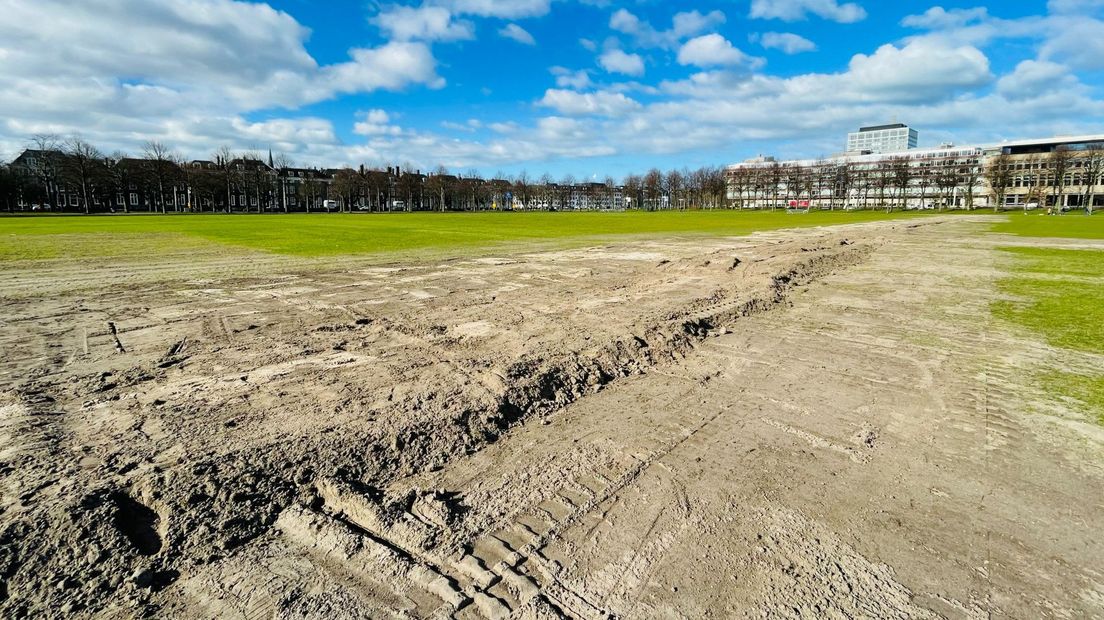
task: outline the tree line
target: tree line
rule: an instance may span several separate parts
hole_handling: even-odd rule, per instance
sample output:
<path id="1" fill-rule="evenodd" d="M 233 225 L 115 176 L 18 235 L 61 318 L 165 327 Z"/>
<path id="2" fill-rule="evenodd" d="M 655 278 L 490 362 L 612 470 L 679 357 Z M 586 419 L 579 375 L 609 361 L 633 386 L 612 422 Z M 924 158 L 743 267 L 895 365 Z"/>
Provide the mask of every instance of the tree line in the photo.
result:
<path id="1" fill-rule="evenodd" d="M 483 179 L 476 171 L 452 175 L 444 166 L 425 174 L 410 165 L 329 169 L 297 168 L 287 155 L 269 153 L 267 162 L 255 151 L 237 152 L 222 146 L 206 160 L 187 161 L 161 142 L 147 142 L 137 158 L 117 151 L 108 156 L 83 139 L 41 135 L 33 138 L 22 156 L 0 170 L 0 199 L 8 211 L 35 205 L 87 213 L 95 211 L 148 212 L 214 211 L 239 212 L 337 210 L 344 211 L 463 211 L 514 208 L 533 210 L 782 208 L 794 205 L 813 208 L 975 208 L 982 194 L 1001 207 L 1012 192 L 1025 204 L 1092 207 L 1104 167 L 1104 145 L 1094 143 L 1078 149 L 1061 147 L 1049 152 L 1024 155 L 999 154 L 986 158 L 976 151 L 891 156 L 873 160 L 822 159 L 806 163 L 766 161 L 727 168 L 712 167 L 628 174 L 623 180 L 579 181 L 568 175 L 556 181 L 549 173 L 533 179 L 527 173 Z"/>
<path id="2" fill-rule="evenodd" d="M 7 166 L 0 166 L 0 197 L 8 211 L 33 205 L 51 210 L 132 212 L 233 211 L 241 212 L 335 210 L 387 211 L 402 210 L 456 211 L 513 208 L 540 210 L 600 209 L 661 209 L 722 208 L 727 206 L 724 170 L 716 167 L 630 174 L 620 182 L 608 176 L 601 181 L 577 181 L 571 174 L 555 180 L 549 173 L 533 178 L 526 173 L 485 179 L 473 171 L 454 175 L 442 166 L 425 174 L 409 165 L 344 167 L 339 169 L 297 168 L 287 155 L 269 153 L 267 162 L 255 151 L 235 152 L 223 146 L 205 160 L 187 161 L 162 142 L 147 141 L 136 158 L 120 151 L 107 155 L 80 137 L 61 138 L 53 135 L 35 135 L 22 155 Z"/>

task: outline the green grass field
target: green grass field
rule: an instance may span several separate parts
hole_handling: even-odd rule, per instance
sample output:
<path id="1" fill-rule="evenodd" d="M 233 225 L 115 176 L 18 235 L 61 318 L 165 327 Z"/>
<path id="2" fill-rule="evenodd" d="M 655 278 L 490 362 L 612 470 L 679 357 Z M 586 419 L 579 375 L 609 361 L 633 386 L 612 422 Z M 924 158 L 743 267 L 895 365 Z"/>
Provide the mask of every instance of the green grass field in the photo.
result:
<path id="1" fill-rule="evenodd" d="M 994 225 L 993 232 L 1035 237 L 1066 238 L 1104 239 L 1104 213 L 1099 212 L 1090 218 L 1081 212 L 1073 212 L 1058 216 L 1047 216 L 1037 211 L 1026 213 L 1012 213 L 1007 215 L 1008 221 Z"/>
<path id="2" fill-rule="evenodd" d="M 375 215 L 353 214 L 110 216 L 32 216 L 0 217 L 0 261 L 70 258 L 139 257 L 192 249 L 210 249 L 211 243 L 229 250 L 251 250 L 307 257 L 396 253 L 425 249 L 449 250 L 459 254 L 504 244 L 529 244 L 632 235 L 645 236 L 684 235 L 742 235 L 764 230 L 864 222 L 903 217 L 925 217 L 915 214 L 868 212 L 823 212 L 797 215 L 775 212 L 692 211 L 688 212 L 562 213 L 475 213 L 453 214 L 427 213 Z"/>
<path id="3" fill-rule="evenodd" d="M 1034 247 L 1013 247 L 1002 250 L 1016 257 L 1012 275 L 997 282 L 1001 291 L 1014 297 L 1016 301 L 1003 301 L 993 304 L 993 315 L 1036 332 L 1053 346 L 1104 355 L 1104 268 L 1104 251 L 1074 250 Z M 1053 396 L 1079 404 L 1087 416 L 1104 426 L 1104 373 L 1084 374 L 1053 370 L 1041 373 L 1037 379 L 1041 387 Z"/>
<path id="4" fill-rule="evenodd" d="M 1026 327 L 1044 336 L 1051 345 L 1104 354 L 1104 339 L 1100 336 L 1104 328 L 1104 252 L 1091 250 L 1067 250 L 1031 247 L 1004 248 L 1004 251 L 1017 257 L 1013 275 L 997 283 L 1001 291 L 1016 297 L 1018 301 L 1002 301 L 994 305 L 995 315 Z"/>

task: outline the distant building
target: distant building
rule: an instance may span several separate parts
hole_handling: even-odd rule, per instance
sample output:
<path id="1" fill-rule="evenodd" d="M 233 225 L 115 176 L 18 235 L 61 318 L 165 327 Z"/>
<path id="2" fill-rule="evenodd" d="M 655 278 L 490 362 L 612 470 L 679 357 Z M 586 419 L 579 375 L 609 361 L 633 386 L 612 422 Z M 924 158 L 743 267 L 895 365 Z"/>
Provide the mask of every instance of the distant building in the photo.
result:
<path id="1" fill-rule="evenodd" d="M 942 145 L 936 148 L 918 149 L 909 147 L 882 153 L 869 153 L 864 149 L 828 158 L 782 161 L 762 157 L 726 167 L 729 202 L 741 208 L 770 208 L 791 206 L 821 208 L 866 208 L 890 205 L 916 209 L 931 208 L 994 207 L 1010 209 L 1104 207 L 1104 135 L 1050 137 L 971 146 Z M 995 195 L 985 174 L 998 164 L 1008 172 L 1002 204 L 994 204 Z M 1062 165 L 1064 173 L 1059 181 L 1055 168 Z M 1056 157 L 1064 152 L 1069 158 Z"/>
<path id="2" fill-rule="evenodd" d="M 918 131 L 900 123 L 894 124 L 864 127 L 857 132 L 848 134 L 847 153 L 853 153 L 878 154 L 903 151 L 918 148 Z"/>

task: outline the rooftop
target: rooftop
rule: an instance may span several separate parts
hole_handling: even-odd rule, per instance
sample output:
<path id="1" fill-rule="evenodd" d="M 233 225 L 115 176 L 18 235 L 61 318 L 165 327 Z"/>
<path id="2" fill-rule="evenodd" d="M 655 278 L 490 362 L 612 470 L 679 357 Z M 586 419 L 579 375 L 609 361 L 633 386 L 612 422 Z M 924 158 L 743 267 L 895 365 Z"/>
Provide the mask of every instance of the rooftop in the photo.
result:
<path id="1" fill-rule="evenodd" d="M 908 128 L 908 126 L 902 123 L 893 123 L 895 124 L 890 124 L 873 126 L 861 127 L 859 132 L 869 132 L 883 130 Z"/>

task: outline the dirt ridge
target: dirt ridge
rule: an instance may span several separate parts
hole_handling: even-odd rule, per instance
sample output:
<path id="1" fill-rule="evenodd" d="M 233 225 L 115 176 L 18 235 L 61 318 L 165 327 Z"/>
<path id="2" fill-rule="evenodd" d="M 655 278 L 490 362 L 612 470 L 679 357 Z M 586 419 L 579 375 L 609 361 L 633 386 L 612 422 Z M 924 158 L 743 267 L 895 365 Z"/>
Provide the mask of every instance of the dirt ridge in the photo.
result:
<path id="1" fill-rule="evenodd" d="M 109 607 L 128 615 L 157 614 L 158 594 L 196 566 L 211 563 L 272 530 L 280 513 L 293 505 L 311 506 L 321 500 L 313 482 L 326 475 L 370 484 L 423 471 L 493 443 L 509 429 L 535 417 L 547 416 L 623 377 L 644 373 L 658 365 L 686 357 L 700 341 L 721 333 L 738 318 L 768 312 L 787 303 L 794 292 L 821 277 L 864 261 L 877 246 L 877 240 L 855 244 L 827 235 L 819 248 L 754 260 L 729 269 L 730 289 L 719 295 L 689 300 L 665 311 L 637 317 L 624 332 L 581 349 L 526 354 L 506 364 L 499 384 L 488 392 L 460 394 L 471 398 L 448 403 L 451 393 L 441 392 L 431 399 L 397 403 L 389 414 L 397 418 L 422 409 L 417 418 L 393 428 L 395 436 L 357 429 L 285 443 L 257 445 L 229 454 L 196 454 L 185 467 L 171 466 L 160 457 L 149 464 L 109 463 L 116 476 L 95 481 L 66 503 L 65 515 L 30 505 L 13 514 L 0 532 L 0 539 L 11 542 L 0 558 L 4 584 L 0 590 L 0 612 L 11 617 L 59 612 L 97 614 Z M 53 531 L 49 554 L 14 542 L 40 527 Z M 154 369 L 142 377 L 161 382 L 165 370 L 154 368 L 166 358 L 162 347 L 156 358 L 129 370 Z M 112 401 L 139 388 L 121 380 L 106 388 Z M 56 417 L 59 430 L 89 415 L 84 410 Z M 63 400 L 65 390 L 88 382 L 74 378 L 68 385 L 42 385 Z M 741 279 L 739 271 L 755 266 L 754 277 Z M 204 356 L 204 343 L 196 341 L 196 356 Z M 460 432 L 449 440 L 442 440 L 445 430 Z M 443 386 L 430 383 L 430 393 Z M 33 381 L 22 387 L 39 389 Z M 66 454 L 60 446 L 54 456 Z"/>
<path id="2" fill-rule="evenodd" d="M 794 291 L 841 269 L 861 263 L 877 248 L 875 243 L 852 244 L 848 242 L 837 247 L 822 248 L 803 254 L 797 262 L 772 275 L 767 289 L 741 291 L 733 297 L 715 301 L 705 309 L 696 309 L 696 302 L 689 303 L 684 310 L 651 320 L 642 320 L 634 329 L 595 348 L 546 359 L 536 355 L 526 355 L 508 367 L 494 416 L 481 416 L 469 411 L 460 416 L 466 423 L 465 432 L 478 443 L 494 441 L 510 428 L 534 417 L 550 416 L 587 394 L 596 392 L 619 378 L 646 373 L 649 368 L 687 356 L 696 344 L 715 334 L 720 335 L 737 319 L 767 312 L 786 304 Z M 411 462 L 400 464 L 402 470 L 415 471 L 417 462 L 424 462 L 425 453 L 417 445 L 418 438 L 430 435 L 414 430 L 405 446 Z"/>

